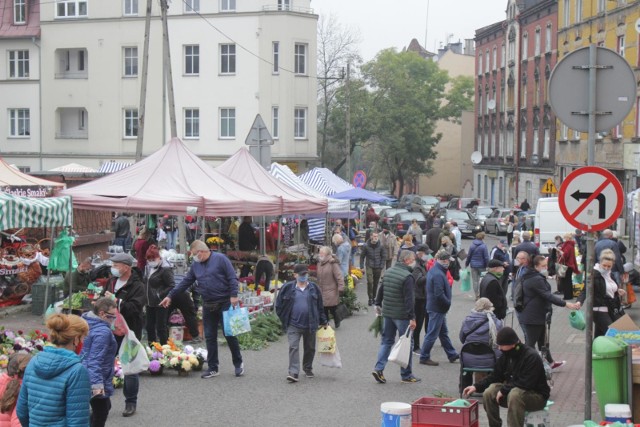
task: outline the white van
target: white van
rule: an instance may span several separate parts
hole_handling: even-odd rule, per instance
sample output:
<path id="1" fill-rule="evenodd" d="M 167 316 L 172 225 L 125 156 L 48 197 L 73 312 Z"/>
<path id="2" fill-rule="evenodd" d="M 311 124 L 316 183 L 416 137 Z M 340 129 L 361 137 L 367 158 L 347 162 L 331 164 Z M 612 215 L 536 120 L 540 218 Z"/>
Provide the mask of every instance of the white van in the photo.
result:
<path id="1" fill-rule="evenodd" d="M 566 233 L 575 232 L 575 228 L 565 219 L 559 207 L 558 197 L 547 197 L 538 199 L 535 215 L 534 234 L 534 242 L 539 248 L 541 254 L 548 254 L 550 248 L 555 246 L 555 236 L 562 236 Z"/>

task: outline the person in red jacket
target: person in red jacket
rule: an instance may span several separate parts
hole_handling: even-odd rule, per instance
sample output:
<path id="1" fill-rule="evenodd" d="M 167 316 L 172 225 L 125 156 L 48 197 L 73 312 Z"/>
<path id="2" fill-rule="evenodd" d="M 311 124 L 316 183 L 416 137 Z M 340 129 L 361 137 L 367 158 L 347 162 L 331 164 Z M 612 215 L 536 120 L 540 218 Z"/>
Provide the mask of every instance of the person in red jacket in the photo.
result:
<path id="1" fill-rule="evenodd" d="M 579 272 L 575 255 L 575 243 L 573 233 L 568 233 L 563 236 L 563 240 L 564 240 L 559 248 L 559 258 L 558 263 L 567 266 L 565 277 L 562 278 L 558 277 L 560 290 L 563 292 L 564 300 L 573 300 L 573 288 L 572 275 Z"/>
<path id="2" fill-rule="evenodd" d="M 18 353 L 14 353 L 9 357 L 9 361 L 7 367 L 7 371 L 0 376 L 0 427 L 20 427 L 21 425 L 16 413 L 16 405 L 22 382 L 24 372 L 32 356 L 30 354 Z"/>

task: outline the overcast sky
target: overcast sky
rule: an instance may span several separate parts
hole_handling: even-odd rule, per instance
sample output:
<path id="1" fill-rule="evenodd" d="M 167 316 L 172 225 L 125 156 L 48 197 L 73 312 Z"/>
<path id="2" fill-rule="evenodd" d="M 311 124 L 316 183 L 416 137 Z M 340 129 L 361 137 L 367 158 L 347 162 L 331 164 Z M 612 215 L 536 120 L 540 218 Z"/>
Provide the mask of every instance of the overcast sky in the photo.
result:
<path id="1" fill-rule="evenodd" d="M 426 24 L 428 20 L 427 49 L 432 52 L 442 43 L 446 43 L 447 36 L 451 35 L 450 41 L 454 42 L 468 38 L 474 38 L 476 29 L 504 19 L 507 0 L 311 0 L 311 6 L 316 14 L 328 16 L 333 13 L 341 24 L 359 29 L 361 41 L 359 51 L 365 61 L 371 60 L 380 50 L 390 47 L 401 49 L 409 44 L 414 37 L 424 46 Z"/>

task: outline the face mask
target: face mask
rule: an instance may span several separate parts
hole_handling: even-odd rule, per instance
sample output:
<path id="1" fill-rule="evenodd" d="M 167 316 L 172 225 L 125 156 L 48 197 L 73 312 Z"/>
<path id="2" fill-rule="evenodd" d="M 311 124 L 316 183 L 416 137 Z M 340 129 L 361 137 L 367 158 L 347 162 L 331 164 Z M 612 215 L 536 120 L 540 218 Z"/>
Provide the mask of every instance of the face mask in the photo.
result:
<path id="1" fill-rule="evenodd" d="M 378 243 L 378 239 L 374 239 L 372 238 L 371 240 L 373 244 L 374 244 Z"/>
<path id="2" fill-rule="evenodd" d="M 308 280 L 308 275 L 306 274 L 302 275 L 299 275 L 297 279 L 299 283 L 306 283 Z"/>
<path id="3" fill-rule="evenodd" d="M 111 275 L 115 277 L 120 277 L 121 273 L 120 272 L 117 268 L 113 267 L 111 267 Z"/>
<path id="4" fill-rule="evenodd" d="M 438 263 L 446 269 L 448 269 L 449 265 L 449 261 L 446 261 L 438 260 Z"/>
<path id="5" fill-rule="evenodd" d="M 83 341 L 79 341 L 79 342 L 75 347 L 74 352 L 79 355 L 81 353 L 83 346 Z"/>
<path id="6" fill-rule="evenodd" d="M 158 267 L 158 264 L 160 264 L 156 261 L 148 261 L 147 264 L 149 267 L 154 268 Z"/>
<path id="7" fill-rule="evenodd" d="M 521 264 L 519 260 L 517 259 L 515 259 L 514 262 L 514 266 L 520 266 Z"/>
<path id="8" fill-rule="evenodd" d="M 605 276 L 609 276 L 611 272 L 611 270 L 607 269 L 601 269 L 601 274 Z"/>
<path id="9" fill-rule="evenodd" d="M 422 261 L 427 262 L 429 260 L 429 256 L 427 255 L 423 255 L 421 258 Z"/>
<path id="10" fill-rule="evenodd" d="M 544 277 L 548 277 L 548 270 L 546 269 L 541 270 L 539 271 L 541 275 L 542 274 Z"/>
<path id="11" fill-rule="evenodd" d="M 326 257 L 324 256 L 318 256 L 318 260 L 321 262 L 324 262 L 326 259 Z"/>
<path id="12" fill-rule="evenodd" d="M 413 261 L 412 263 L 408 265 L 409 267 L 413 269 L 414 268 L 415 268 L 417 263 L 415 262 L 417 261 Z"/>
<path id="13" fill-rule="evenodd" d="M 504 273 L 502 272 L 496 272 L 492 274 L 497 278 L 501 278 L 502 277 Z"/>

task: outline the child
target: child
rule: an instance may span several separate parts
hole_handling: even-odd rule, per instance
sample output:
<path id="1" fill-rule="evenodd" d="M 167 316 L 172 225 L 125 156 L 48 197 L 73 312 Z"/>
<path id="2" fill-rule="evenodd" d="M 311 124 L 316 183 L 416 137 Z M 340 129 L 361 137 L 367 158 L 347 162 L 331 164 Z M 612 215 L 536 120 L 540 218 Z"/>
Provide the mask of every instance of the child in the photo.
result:
<path id="1" fill-rule="evenodd" d="M 0 427 L 20 427 L 21 425 L 16 414 L 16 405 L 25 369 L 31 359 L 31 354 L 15 353 L 10 356 L 7 368 L 7 372 L 0 375 Z"/>

